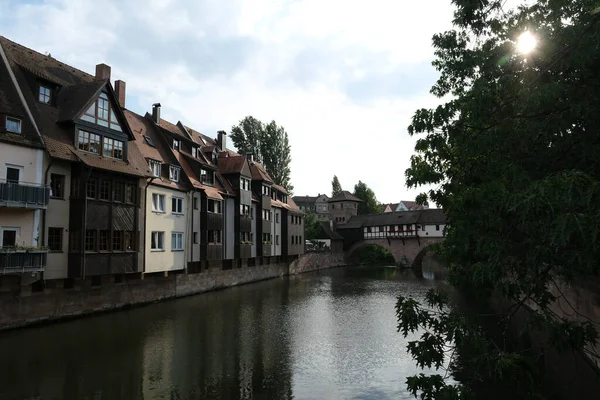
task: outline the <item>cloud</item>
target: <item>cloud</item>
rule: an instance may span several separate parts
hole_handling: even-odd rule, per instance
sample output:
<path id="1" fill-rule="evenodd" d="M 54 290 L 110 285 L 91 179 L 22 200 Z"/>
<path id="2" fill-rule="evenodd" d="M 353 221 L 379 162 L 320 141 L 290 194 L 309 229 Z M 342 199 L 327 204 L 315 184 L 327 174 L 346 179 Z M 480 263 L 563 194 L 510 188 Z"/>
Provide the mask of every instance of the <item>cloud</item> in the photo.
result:
<path id="1" fill-rule="evenodd" d="M 352 190 L 359 179 L 371 186 L 381 201 L 389 202 L 414 198 L 417 191 L 404 188 L 404 170 L 408 167 L 415 141 L 405 131 L 415 109 L 440 103 L 428 92 L 438 75 L 430 65 L 433 56 L 430 39 L 434 33 L 448 29 L 452 18 L 451 1 L 401 2 L 394 0 L 375 0 L 369 3 L 334 0 L 176 0 L 77 2 L 62 0 L 24 3 L 16 0 L 0 0 L 1 9 L 11 11 L 0 16 L 0 34 L 91 73 L 97 63 L 104 62 L 112 66 L 114 79 L 125 79 L 128 89 L 128 108 L 143 114 L 158 100 L 163 106 L 163 116 L 173 121 L 180 120 L 210 135 L 221 129 L 227 130 L 247 114 L 266 121 L 274 119 L 288 131 L 292 148 L 292 181 L 298 194 L 330 192 L 332 175 L 337 174 L 345 189 Z"/>

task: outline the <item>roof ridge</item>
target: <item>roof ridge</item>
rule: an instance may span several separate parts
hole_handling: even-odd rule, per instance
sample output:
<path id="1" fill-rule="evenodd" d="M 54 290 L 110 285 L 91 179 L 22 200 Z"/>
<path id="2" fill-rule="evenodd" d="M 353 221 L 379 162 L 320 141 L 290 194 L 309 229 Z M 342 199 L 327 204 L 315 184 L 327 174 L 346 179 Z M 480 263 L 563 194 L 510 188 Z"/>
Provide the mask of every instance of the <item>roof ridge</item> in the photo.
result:
<path id="1" fill-rule="evenodd" d="M 19 43 L 13 41 L 4 36 L 0 35 L 0 39 L 3 39 L 7 41 L 11 44 L 19 47 L 26 50 L 37 53 L 39 55 L 53 60 L 59 64 L 64 65 L 62 66 L 68 67 L 92 78 L 96 77 L 95 76 L 84 71 L 78 68 L 58 60 L 50 55 L 48 55 L 52 53 L 45 54 L 41 53 L 40 52 L 36 50 L 23 45 Z"/>

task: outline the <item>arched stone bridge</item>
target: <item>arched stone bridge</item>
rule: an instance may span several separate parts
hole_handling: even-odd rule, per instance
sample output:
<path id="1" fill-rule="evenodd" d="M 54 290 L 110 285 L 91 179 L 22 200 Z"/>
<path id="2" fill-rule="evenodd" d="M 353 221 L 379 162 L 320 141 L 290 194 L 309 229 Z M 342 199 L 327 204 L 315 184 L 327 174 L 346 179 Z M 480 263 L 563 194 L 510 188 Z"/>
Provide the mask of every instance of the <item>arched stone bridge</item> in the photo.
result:
<path id="1" fill-rule="evenodd" d="M 444 237 L 386 237 L 388 238 L 364 239 L 353 243 L 352 246 L 345 250 L 345 259 L 348 261 L 352 260 L 355 252 L 361 248 L 374 245 L 382 247 L 389 251 L 397 264 L 404 259 L 408 260 L 409 265 L 413 267 L 420 267 L 424 256 L 430 251 L 433 244 L 439 243 L 443 242 Z"/>

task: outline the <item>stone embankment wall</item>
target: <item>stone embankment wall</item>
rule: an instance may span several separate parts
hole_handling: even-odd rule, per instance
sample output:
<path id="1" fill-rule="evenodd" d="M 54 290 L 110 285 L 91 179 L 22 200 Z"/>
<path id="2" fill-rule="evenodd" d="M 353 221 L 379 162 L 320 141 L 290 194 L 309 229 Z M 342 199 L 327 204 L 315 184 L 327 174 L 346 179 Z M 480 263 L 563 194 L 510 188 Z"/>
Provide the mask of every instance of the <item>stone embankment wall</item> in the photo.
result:
<path id="1" fill-rule="evenodd" d="M 22 327 L 27 325 L 109 311 L 174 298 L 186 296 L 247 283 L 338 266 L 343 264 L 343 254 L 335 255 L 328 253 L 307 253 L 290 263 L 279 263 L 222 270 L 219 265 L 202 272 L 193 274 L 151 275 L 130 277 L 119 283 L 109 281 L 93 287 L 90 280 L 82 281 L 73 288 L 53 287 L 36 293 L 26 289 L 0 292 L 0 330 Z"/>

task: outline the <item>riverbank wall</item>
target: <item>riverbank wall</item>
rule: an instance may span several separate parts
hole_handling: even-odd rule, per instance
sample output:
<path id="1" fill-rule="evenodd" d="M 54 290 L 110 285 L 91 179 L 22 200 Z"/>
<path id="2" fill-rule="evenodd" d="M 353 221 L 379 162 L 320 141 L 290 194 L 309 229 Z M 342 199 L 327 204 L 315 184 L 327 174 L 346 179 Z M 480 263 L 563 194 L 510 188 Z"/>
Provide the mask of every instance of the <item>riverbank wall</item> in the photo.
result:
<path id="1" fill-rule="evenodd" d="M 330 252 L 306 253 L 291 262 L 281 262 L 252 266 L 242 263 L 240 268 L 222 269 L 227 263 L 215 262 L 207 269 L 195 274 L 139 274 L 117 278 L 111 276 L 105 277 L 100 283 L 87 279 L 77 281 L 70 287 L 66 287 L 62 281 L 48 281 L 41 291 L 32 290 L 32 285 L 3 285 L 0 294 L 0 330 L 4 330 L 105 312 L 167 300 L 274 278 L 320 270 L 343 265 L 343 254 L 334 254 Z"/>

